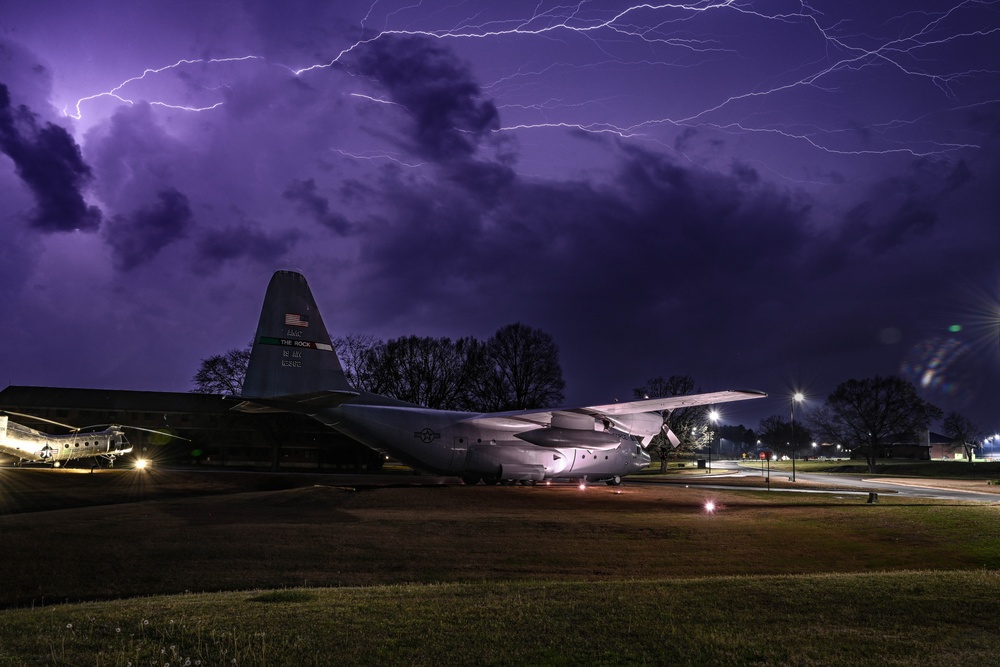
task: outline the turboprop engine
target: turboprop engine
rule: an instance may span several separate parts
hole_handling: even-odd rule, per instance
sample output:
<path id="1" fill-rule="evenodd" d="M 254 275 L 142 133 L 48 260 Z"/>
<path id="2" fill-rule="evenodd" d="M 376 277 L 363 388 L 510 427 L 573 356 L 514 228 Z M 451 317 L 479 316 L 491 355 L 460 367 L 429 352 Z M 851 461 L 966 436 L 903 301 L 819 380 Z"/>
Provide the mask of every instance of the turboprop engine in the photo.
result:
<path id="1" fill-rule="evenodd" d="M 607 422 L 589 415 L 567 412 L 553 412 L 550 427 L 531 430 L 517 434 L 518 438 L 536 445 L 546 447 L 581 447 L 594 450 L 614 449 L 619 446 L 621 439 L 617 434 L 607 431 L 608 427 L 613 427 L 619 431 L 633 435 L 646 436 L 658 433 L 663 423 L 662 417 L 655 413 L 643 413 L 608 417 Z"/>

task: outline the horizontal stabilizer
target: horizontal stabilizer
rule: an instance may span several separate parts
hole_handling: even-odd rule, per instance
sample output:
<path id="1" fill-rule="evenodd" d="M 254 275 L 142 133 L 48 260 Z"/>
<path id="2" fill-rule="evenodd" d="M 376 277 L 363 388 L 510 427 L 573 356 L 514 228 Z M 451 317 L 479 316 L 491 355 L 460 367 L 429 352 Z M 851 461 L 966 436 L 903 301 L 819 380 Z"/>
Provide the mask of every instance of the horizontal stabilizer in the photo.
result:
<path id="1" fill-rule="evenodd" d="M 290 395 L 269 397 L 244 398 L 241 402 L 232 408 L 232 410 L 248 413 L 264 413 L 291 412 L 311 415 L 326 409 L 336 407 L 353 399 L 359 395 L 357 391 L 341 390 L 332 390 Z"/>

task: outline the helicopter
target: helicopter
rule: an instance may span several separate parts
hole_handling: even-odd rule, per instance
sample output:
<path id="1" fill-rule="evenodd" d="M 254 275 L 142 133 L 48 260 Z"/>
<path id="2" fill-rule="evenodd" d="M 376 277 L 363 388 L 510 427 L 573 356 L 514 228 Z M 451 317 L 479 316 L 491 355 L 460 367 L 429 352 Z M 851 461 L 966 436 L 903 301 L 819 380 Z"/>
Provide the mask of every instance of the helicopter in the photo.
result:
<path id="1" fill-rule="evenodd" d="M 176 438 L 181 437 L 166 432 L 138 427 L 109 424 L 79 428 L 37 416 L 8 411 L 0 416 L 0 452 L 17 458 L 19 463 L 34 463 L 47 464 L 57 468 L 70 461 L 89 458 L 104 458 L 112 468 L 117 457 L 131 452 L 133 448 L 124 433 L 125 429 L 140 430 Z M 56 435 L 47 433 L 10 420 L 10 415 L 48 423 L 71 430 L 68 435 Z M 135 463 L 138 468 L 145 468 L 145 462 L 141 459 Z"/>

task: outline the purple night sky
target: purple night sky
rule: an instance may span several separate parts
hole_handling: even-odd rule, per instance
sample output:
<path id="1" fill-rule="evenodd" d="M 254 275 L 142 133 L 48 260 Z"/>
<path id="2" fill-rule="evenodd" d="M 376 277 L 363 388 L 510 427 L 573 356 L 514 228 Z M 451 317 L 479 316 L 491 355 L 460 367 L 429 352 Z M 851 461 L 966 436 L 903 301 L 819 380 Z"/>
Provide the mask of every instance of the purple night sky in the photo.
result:
<path id="1" fill-rule="evenodd" d="M 306 274 L 332 334 L 486 336 L 517 320 L 550 332 L 560 347 L 568 405 L 631 399 L 632 388 L 657 375 L 691 374 L 700 389 L 755 388 L 771 393 L 767 400 L 727 407 L 724 419 L 756 428 L 759 418 L 788 412 L 790 391 L 800 388 L 815 405 L 844 379 L 899 373 L 914 381 L 932 403 L 969 416 L 991 433 L 1000 423 L 1000 1 L 835 0 L 631 5 L 621 2 L 230 0 L 200 2 L 33 0 L 0 8 L 0 298 L 0 388 L 8 384 L 188 391 L 200 359 L 250 342 L 269 277 L 278 268 Z"/>

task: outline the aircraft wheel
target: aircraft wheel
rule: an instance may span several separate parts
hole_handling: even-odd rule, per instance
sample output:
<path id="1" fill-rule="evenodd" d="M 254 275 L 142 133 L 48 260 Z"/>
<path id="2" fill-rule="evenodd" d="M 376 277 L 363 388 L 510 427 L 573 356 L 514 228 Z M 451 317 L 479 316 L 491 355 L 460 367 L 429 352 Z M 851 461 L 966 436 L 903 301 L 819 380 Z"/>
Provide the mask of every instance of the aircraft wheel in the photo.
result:
<path id="1" fill-rule="evenodd" d="M 496 485 L 500 481 L 498 477 L 490 475 L 482 476 L 483 483 L 487 485 Z"/>
<path id="2" fill-rule="evenodd" d="M 619 486 L 622 484 L 622 480 L 621 476 L 616 475 L 605 482 L 610 486 Z"/>
<path id="3" fill-rule="evenodd" d="M 478 484 L 481 478 L 476 476 L 466 476 L 461 478 L 466 485 L 474 485 Z"/>

